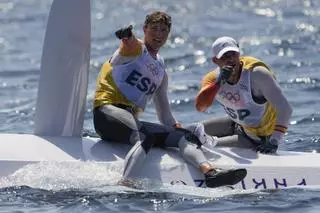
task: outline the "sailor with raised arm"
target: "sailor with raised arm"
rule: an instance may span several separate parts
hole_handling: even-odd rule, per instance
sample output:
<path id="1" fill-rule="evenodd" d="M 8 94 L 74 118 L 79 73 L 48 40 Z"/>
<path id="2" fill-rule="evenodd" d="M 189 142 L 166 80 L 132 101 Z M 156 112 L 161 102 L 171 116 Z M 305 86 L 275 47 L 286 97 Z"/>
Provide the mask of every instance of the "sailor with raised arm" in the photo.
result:
<path id="1" fill-rule="evenodd" d="M 262 153 L 273 153 L 277 151 L 279 143 L 286 132 L 292 113 L 292 109 L 287 99 L 284 95 L 276 81 L 274 75 L 266 64 L 262 60 L 247 56 L 240 56 L 240 51 L 238 43 L 233 38 L 224 36 L 217 39 L 212 46 L 213 55 L 212 62 L 218 65 L 217 69 L 208 73 L 203 79 L 201 89 L 197 97 L 196 104 L 197 111 L 204 111 L 216 100 L 222 105 L 228 117 L 215 118 L 204 121 L 205 130 L 207 134 L 218 136 L 218 145 L 226 145 L 248 147 L 253 147 L 258 151 Z"/>
<path id="2" fill-rule="evenodd" d="M 207 187 L 216 187 L 224 185 L 232 185 L 237 183 L 243 179 L 246 175 L 246 169 L 224 170 L 220 170 L 214 167 L 207 161 L 201 149 L 197 148 L 204 143 L 209 144 L 214 142 L 210 136 L 206 137 L 199 127 L 194 135 L 190 130 L 181 128 L 181 126 L 173 117 L 167 95 L 168 81 L 168 77 L 165 68 L 163 59 L 158 53 L 159 49 L 164 45 L 167 40 L 171 27 L 171 17 L 164 12 L 156 11 L 146 16 L 145 22 L 143 27 L 144 37 L 143 41 L 137 39 L 132 31 L 132 26 L 118 30 L 115 35 L 121 40 L 120 46 L 112 56 L 102 67 L 97 80 L 97 84 L 94 101 L 94 126 L 96 131 L 102 139 L 109 141 L 122 142 L 132 144 L 132 148 L 126 156 L 123 177 L 119 184 L 133 184 L 130 180 L 134 178 L 141 168 L 147 154 L 152 146 L 167 147 L 177 147 L 185 160 L 197 168 L 204 174 Z M 139 114 L 143 112 L 150 100 L 153 100 L 157 113 L 160 124 L 143 121 L 139 120 Z"/>

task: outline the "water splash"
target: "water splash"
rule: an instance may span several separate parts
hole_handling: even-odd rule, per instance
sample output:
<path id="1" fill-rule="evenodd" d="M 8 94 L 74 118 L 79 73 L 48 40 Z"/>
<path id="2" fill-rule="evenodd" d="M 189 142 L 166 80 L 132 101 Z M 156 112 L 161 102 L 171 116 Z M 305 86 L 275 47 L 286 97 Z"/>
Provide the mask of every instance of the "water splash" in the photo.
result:
<path id="1" fill-rule="evenodd" d="M 0 188 L 6 187 L 24 185 L 36 188 L 50 190 L 57 190 L 74 188 L 83 189 L 104 185 L 115 185 L 121 177 L 121 172 L 122 165 L 112 164 L 114 165 L 107 165 L 102 163 L 94 162 L 46 162 L 44 161 L 39 163 L 29 164 L 20 169 L 8 177 L 0 179 Z"/>

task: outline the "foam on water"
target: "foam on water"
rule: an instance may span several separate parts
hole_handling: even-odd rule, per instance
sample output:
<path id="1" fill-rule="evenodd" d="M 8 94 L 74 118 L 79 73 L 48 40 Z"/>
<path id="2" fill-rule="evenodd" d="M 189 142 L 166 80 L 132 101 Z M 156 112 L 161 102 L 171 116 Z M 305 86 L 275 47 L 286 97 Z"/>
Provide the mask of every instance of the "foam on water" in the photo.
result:
<path id="1" fill-rule="evenodd" d="M 0 179 L 0 188 L 18 185 L 26 185 L 35 188 L 50 190 L 57 190 L 74 188 L 85 189 L 102 185 L 115 185 L 120 180 L 122 173 L 121 169 L 122 165 L 115 164 L 106 166 L 105 164 L 94 162 L 80 162 L 41 162 L 27 165 L 17 171 L 8 177 Z"/>
<path id="2" fill-rule="evenodd" d="M 122 165 L 112 164 L 114 165 L 108 165 L 96 162 L 42 162 L 29 164 L 20 169 L 10 176 L 0 179 L 0 188 L 19 186 L 27 186 L 40 189 L 57 191 L 74 189 L 81 190 L 91 190 L 106 193 L 118 193 L 137 192 L 141 193 L 145 192 L 168 193 L 193 196 L 207 198 L 217 198 L 227 196 L 243 194 L 250 194 L 255 192 L 258 190 L 246 190 L 232 189 L 229 187 L 209 188 L 205 188 L 182 185 L 163 184 L 157 181 L 153 181 L 149 179 L 142 179 L 137 181 L 138 188 L 133 188 L 117 185 L 117 182 L 121 179 L 122 173 Z"/>

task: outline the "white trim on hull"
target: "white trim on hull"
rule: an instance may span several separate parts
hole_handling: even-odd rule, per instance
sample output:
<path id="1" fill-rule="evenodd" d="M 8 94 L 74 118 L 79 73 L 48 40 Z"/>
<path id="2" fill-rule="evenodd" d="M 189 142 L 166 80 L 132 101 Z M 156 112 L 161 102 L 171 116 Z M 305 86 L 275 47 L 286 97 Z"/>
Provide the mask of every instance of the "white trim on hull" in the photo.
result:
<path id="1" fill-rule="evenodd" d="M 24 134 L 0 134 L 0 177 L 4 177 L 12 174 L 27 164 L 45 161 L 69 162 L 90 161 L 99 162 L 111 167 L 120 165 L 122 171 L 123 160 L 130 147 L 126 145 L 102 141 L 97 138 L 59 137 L 48 137 Z M 272 189 L 299 186 L 320 186 L 320 154 L 316 153 L 286 152 L 280 151 L 278 155 L 268 155 L 258 154 L 252 150 L 237 148 L 218 148 L 213 151 L 206 151 L 206 155 L 217 166 L 223 168 L 245 168 L 249 171 L 247 177 L 240 183 L 234 187 L 241 189 Z M 181 184 L 204 187 L 203 176 L 198 170 L 184 162 L 181 158 L 178 151 L 169 149 L 164 150 L 157 148 L 153 148 L 148 156 L 146 162 L 137 177 L 146 178 L 166 183 Z"/>

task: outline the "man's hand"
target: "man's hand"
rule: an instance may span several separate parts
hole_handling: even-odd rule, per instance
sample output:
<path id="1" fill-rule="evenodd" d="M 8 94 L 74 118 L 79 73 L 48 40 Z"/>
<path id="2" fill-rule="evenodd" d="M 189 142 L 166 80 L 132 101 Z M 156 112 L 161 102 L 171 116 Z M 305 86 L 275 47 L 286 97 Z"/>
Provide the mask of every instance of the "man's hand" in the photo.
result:
<path id="1" fill-rule="evenodd" d="M 182 125 L 183 124 L 177 123 L 176 123 L 172 126 L 175 128 L 183 128 Z"/>
<path id="2" fill-rule="evenodd" d="M 270 153 L 274 153 L 276 152 L 278 148 L 278 144 L 279 142 L 276 138 L 270 137 L 266 137 L 265 139 L 261 141 L 261 145 L 258 145 L 256 149 L 258 150 L 256 151 L 262 153 L 266 154 Z"/>
<path id="3" fill-rule="evenodd" d="M 217 83 L 224 84 L 228 79 L 231 75 L 233 71 L 234 67 L 233 66 L 225 65 L 227 66 L 223 66 L 220 70 L 220 72 L 216 80 Z"/>
<path id="4" fill-rule="evenodd" d="M 129 38 L 133 35 L 132 32 L 133 27 L 131 24 L 130 26 L 123 28 L 120 29 L 115 32 L 115 34 L 118 39 Z"/>

